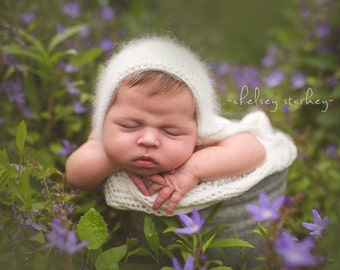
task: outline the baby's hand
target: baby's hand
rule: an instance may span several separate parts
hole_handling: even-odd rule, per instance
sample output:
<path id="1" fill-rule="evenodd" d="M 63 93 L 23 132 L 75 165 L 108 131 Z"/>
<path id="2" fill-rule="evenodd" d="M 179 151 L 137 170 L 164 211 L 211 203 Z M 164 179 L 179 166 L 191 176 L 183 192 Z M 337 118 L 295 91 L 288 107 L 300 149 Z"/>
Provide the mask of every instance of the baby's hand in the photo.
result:
<path id="1" fill-rule="evenodd" d="M 185 168 L 185 166 L 178 168 L 178 169 L 163 173 L 154 175 L 147 177 L 143 177 L 134 173 L 127 171 L 126 172 L 130 178 L 139 190 L 144 196 L 150 196 L 158 192 L 158 194 L 153 205 L 153 210 L 157 211 L 165 202 L 169 200 L 166 212 L 167 214 L 171 214 L 183 196 L 198 184 L 199 179 L 196 177 Z"/>
<path id="2" fill-rule="evenodd" d="M 166 183 L 165 179 L 160 175 L 159 174 L 153 175 L 147 178 L 143 178 L 143 177 L 134 173 L 125 170 L 125 171 L 129 177 L 136 186 L 141 193 L 145 196 L 150 196 L 154 194 L 160 190 Z"/>
<path id="3" fill-rule="evenodd" d="M 192 189 L 197 185 L 199 179 L 193 175 L 190 171 L 186 170 L 185 165 L 175 170 L 177 171 L 173 172 L 175 173 L 162 174 L 167 184 L 162 186 L 157 196 L 153 205 L 153 210 L 157 211 L 168 199 L 169 201 L 166 212 L 167 214 L 171 214 L 177 205 L 180 200 Z"/>

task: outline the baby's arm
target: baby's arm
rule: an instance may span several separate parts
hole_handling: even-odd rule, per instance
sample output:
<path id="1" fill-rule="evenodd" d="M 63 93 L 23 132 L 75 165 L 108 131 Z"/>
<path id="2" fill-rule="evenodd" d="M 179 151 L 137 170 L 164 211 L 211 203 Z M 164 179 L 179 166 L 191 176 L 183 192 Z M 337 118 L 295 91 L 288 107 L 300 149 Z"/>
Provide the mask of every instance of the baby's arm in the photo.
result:
<path id="1" fill-rule="evenodd" d="M 115 172 L 121 170 L 118 166 L 108 158 L 103 148 L 101 141 L 97 140 L 92 133 L 89 137 L 87 141 L 71 154 L 66 163 L 66 179 L 70 184 L 79 188 L 89 189 L 94 187 L 100 184 L 106 177 Z"/>
<path id="2" fill-rule="evenodd" d="M 235 176 L 247 173 L 253 170 L 264 162 L 266 154 L 265 148 L 251 132 L 243 132 L 229 137 L 221 141 L 214 145 L 203 148 L 193 153 L 187 162 L 177 169 L 175 174 L 163 176 L 171 183 L 171 187 L 168 185 L 161 189 L 153 205 L 154 210 L 158 210 L 169 198 L 169 203 L 167 209 L 168 214 L 172 212 L 182 197 L 196 185 L 200 181 L 209 181 L 225 177 Z"/>
<path id="3" fill-rule="evenodd" d="M 193 153 L 191 157 L 185 165 L 200 181 L 208 181 L 220 178 L 240 175 L 251 172 L 264 162 L 266 155 L 266 151 L 261 142 L 257 139 L 255 135 L 250 132 L 242 132 L 229 137 L 221 141 L 214 145 L 206 147 Z"/>

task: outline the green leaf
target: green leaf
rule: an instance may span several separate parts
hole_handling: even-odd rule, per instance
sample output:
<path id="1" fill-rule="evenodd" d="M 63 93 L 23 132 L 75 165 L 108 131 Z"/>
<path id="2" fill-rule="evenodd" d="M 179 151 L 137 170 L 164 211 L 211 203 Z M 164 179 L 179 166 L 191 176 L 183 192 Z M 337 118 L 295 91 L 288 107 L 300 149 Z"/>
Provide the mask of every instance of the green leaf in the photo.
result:
<path id="1" fill-rule="evenodd" d="M 23 152 L 27 133 L 26 125 L 23 119 L 19 124 L 17 129 L 16 138 L 16 144 L 20 151 L 21 152 Z"/>
<path id="2" fill-rule="evenodd" d="M 33 52 L 29 50 L 26 50 L 22 48 L 16 44 L 12 44 L 8 45 L 5 45 L 1 47 L 2 51 L 5 53 L 19 56 L 23 56 L 37 61 L 40 63 L 44 63 L 45 62 L 44 60 L 39 53 Z"/>
<path id="3" fill-rule="evenodd" d="M 66 50 L 59 52 L 54 53 L 51 57 L 51 60 L 53 64 L 54 64 L 58 63 L 60 59 L 66 56 L 72 56 L 77 55 L 77 51 L 74 49 L 69 49 L 67 50 Z"/>
<path id="4" fill-rule="evenodd" d="M 43 232 L 40 232 L 30 238 L 30 240 L 31 240 L 38 243 L 44 244 L 46 242 L 45 239 Z"/>
<path id="5" fill-rule="evenodd" d="M 257 224 L 258 228 L 258 233 L 263 237 L 267 239 L 270 239 L 270 236 L 267 229 L 264 227 L 262 227 L 264 226 L 260 223 Z"/>
<path id="6" fill-rule="evenodd" d="M 159 236 L 154 223 L 151 217 L 147 215 L 144 220 L 144 233 L 149 246 L 152 251 L 156 254 L 157 254 L 159 249 L 160 243 Z"/>
<path id="7" fill-rule="evenodd" d="M 204 234 L 203 241 L 206 242 L 208 238 L 209 240 L 211 237 L 211 236 L 215 235 L 215 236 L 219 234 L 220 232 L 226 228 L 226 226 L 224 225 L 220 225 L 216 226 L 212 227 L 212 228 L 208 233 Z"/>
<path id="8" fill-rule="evenodd" d="M 72 64 L 77 67 L 80 67 L 89 63 L 93 63 L 93 61 L 103 53 L 102 49 L 100 48 L 93 48 L 95 49 L 87 50 L 80 54 L 79 54 L 72 58 Z"/>
<path id="9" fill-rule="evenodd" d="M 173 252 L 171 251 L 179 249 L 182 247 L 179 243 L 173 243 L 168 245 L 164 248 L 163 253 L 166 255 L 171 258 L 174 257 Z"/>
<path id="10" fill-rule="evenodd" d="M 167 226 L 167 227 L 174 228 L 179 228 L 181 225 L 177 216 L 172 216 L 174 217 L 163 217 L 162 220 Z"/>
<path id="11" fill-rule="evenodd" d="M 218 203 L 212 208 L 207 217 L 205 222 L 204 229 L 202 231 L 203 234 L 215 216 L 223 202 L 219 202 L 221 203 Z"/>
<path id="12" fill-rule="evenodd" d="M 0 191 L 4 188 L 5 188 L 9 181 L 11 180 L 8 176 L 8 172 L 5 170 L 0 170 Z"/>
<path id="13" fill-rule="evenodd" d="M 10 161 L 8 157 L 7 151 L 4 149 L 2 150 L 0 150 L 0 168 L 3 167 L 8 168 L 10 165 Z"/>
<path id="14" fill-rule="evenodd" d="M 41 42 L 31 34 L 22 29 L 19 29 L 19 32 L 22 37 L 27 41 L 33 45 L 39 53 L 46 63 L 48 63 L 49 59 L 49 56 L 46 50 Z"/>
<path id="15" fill-rule="evenodd" d="M 82 242 L 88 239 L 89 243 L 86 248 L 90 250 L 96 249 L 102 246 L 108 237 L 108 233 L 107 226 L 102 216 L 93 208 L 91 208 L 81 217 L 78 223 L 77 228 L 77 234 Z"/>
<path id="16" fill-rule="evenodd" d="M 203 244 L 202 249 L 203 254 L 209 246 L 210 244 L 216 236 L 216 234 L 213 235 Z"/>
<path id="17" fill-rule="evenodd" d="M 45 176 L 48 177 L 54 174 L 61 175 L 62 175 L 62 172 L 55 168 L 51 167 L 50 167 L 48 168 L 47 168 L 45 172 Z"/>
<path id="18" fill-rule="evenodd" d="M 147 256 L 151 257 L 152 255 L 151 251 L 145 247 L 139 247 L 129 252 L 127 256 L 128 257 L 136 255 L 139 256 Z"/>
<path id="19" fill-rule="evenodd" d="M 29 173 L 30 173 L 28 169 L 25 169 L 22 174 L 20 183 L 21 187 L 23 202 L 25 206 L 26 210 L 32 210 L 32 203 L 31 190 Z"/>
<path id="20" fill-rule="evenodd" d="M 244 240 L 236 238 L 229 238 L 227 239 L 219 239 L 212 242 L 209 246 L 209 248 L 211 247 L 215 248 L 234 247 L 243 247 L 254 248 L 254 246 L 250 244 L 250 243 Z"/>
<path id="21" fill-rule="evenodd" d="M 118 263 L 127 253 L 127 248 L 126 244 L 121 246 L 112 248 L 106 251 L 99 255 L 95 262 L 95 264 L 96 270 L 112 270 L 119 269 Z"/>
<path id="22" fill-rule="evenodd" d="M 30 211 L 32 210 L 32 206 L 31 189 L 29 182 L 29 170 L 25 168 L 25 169 L 19 171 L 14 167 L 10 167 L 7 173 L 8 176 L 11 181 L 7 181 L 8 186 L 13 195 L 17 197 L 22 203 L 26 211 Z"/>
<path id="23" fill-rule="evenodd" d="M 84 24 L 81 24 L 67 29 L 64 31 L 55 35 L 50 42 L 48 46 L 48 52 L 52 52 L 58 45 L 70 37 L 76 34 L 82 30 L 86 27 Z"/>
<path id="24" fill-rule="evenodd" d="M 32 204 L 32 208 L 35 209 L 40 210 L 44 210 L 48 209 L 48 203 L 45 201 L 36 201 L 38 202 L 33 202 Z"/>

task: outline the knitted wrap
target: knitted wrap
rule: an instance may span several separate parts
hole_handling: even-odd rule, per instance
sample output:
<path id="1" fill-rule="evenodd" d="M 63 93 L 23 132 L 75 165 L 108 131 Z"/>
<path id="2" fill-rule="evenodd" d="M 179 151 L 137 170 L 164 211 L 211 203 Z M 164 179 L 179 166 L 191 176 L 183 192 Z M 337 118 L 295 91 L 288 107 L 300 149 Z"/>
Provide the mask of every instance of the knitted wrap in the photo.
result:
<path id="1" fill-rule="evenodd" d="M 248 190 L 266 177 L 290 166 L 297 155 L 296 147 L 289 137 L 282 132 L 272 128 L 268 118 L 264 113 L 259 111 L 248 114 L 240 121 L 231 121 L 218 115 L 219 107 L 215 99 L 213 83 L 205 66 L 190 50 L 167 38 L 159 37 L 151 37 L 132 41 L 124 46 L 118 53 L 112 56 L 98 80 L 92 122 L 92 126 L 98 139 L 101 139 L 103 123 L 107 113 L 115 97 L 117 88 L 122 81 L 133 74 L 149 70 L 163 71 L 185 82 L 195 99 L 198 134 L 197 145 L 206 145 L 243 131 L 249 131 L 256 135 L 266 149 L 267 153 L 265 163 L 252 172 L 242 176 L 232 177 L 201 183 L 183 197 L 172 214 L 191 212 L 192 208 L 202 209 L 229 198 L 237 196 Z M 149 197 L 142 194 L 124 172 L 118 172 L 109 177 L 106 182 L 104 191 L 107 204 L 117 209 L 141 211 L 158 215 L 165 215 L 166 205 L 156 212 L 151 209 L 157 194 Z"/>

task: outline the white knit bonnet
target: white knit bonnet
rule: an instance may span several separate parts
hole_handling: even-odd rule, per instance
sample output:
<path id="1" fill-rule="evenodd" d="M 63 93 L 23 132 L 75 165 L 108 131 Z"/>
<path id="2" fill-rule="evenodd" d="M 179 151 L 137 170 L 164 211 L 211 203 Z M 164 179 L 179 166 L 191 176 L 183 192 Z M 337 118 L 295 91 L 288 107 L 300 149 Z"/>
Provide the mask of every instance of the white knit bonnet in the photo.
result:
<path id="1" fill-rule="evenodd" d="M 133 74 L 145 71 L 152 70 L 165 72 L 182 81 L 188 86 L 192 93 L 196 104 L 196 116 L 198 127 L 198 144 L 203 144 L 211 142 L 212 132 L 214 133 L 219 129 L 212 120 L 219 110 L 215 98 L 213 83 L 205 64 L 198 59 L 190 50 L 170 38 L 153 36 L 145 38 L 133 40 L 128 43 L 117 53 L 110 58 L 99 79 L 97 85 L 93 117 L 92 121 L 93 129 L 98 138 L 101 138 L 103 123 L 107 113 L 115 97 L 116 91 L 122 81 Z"/>

